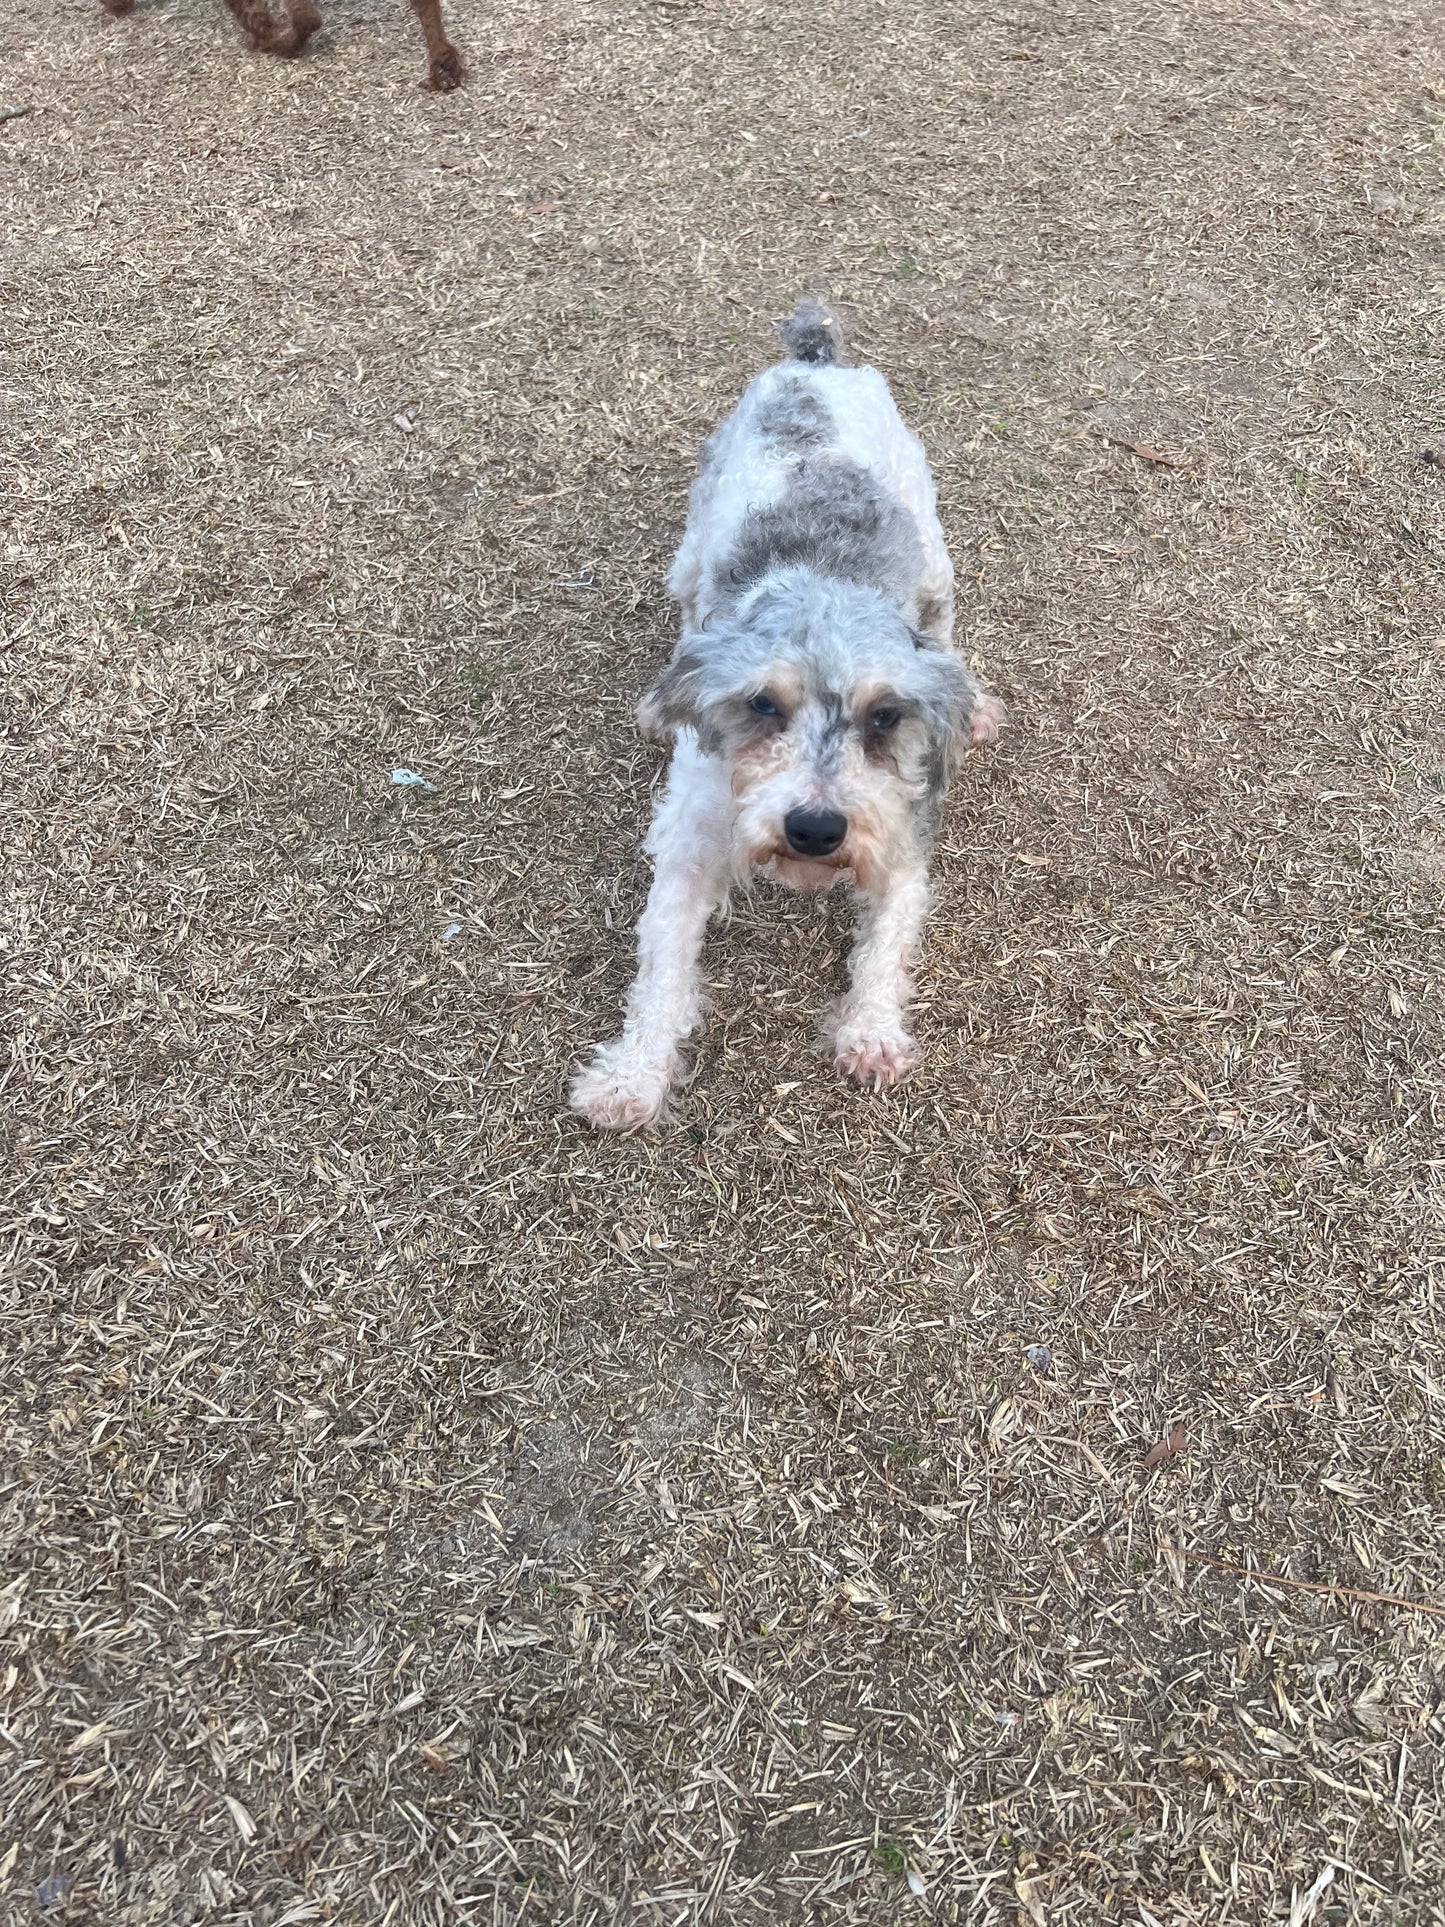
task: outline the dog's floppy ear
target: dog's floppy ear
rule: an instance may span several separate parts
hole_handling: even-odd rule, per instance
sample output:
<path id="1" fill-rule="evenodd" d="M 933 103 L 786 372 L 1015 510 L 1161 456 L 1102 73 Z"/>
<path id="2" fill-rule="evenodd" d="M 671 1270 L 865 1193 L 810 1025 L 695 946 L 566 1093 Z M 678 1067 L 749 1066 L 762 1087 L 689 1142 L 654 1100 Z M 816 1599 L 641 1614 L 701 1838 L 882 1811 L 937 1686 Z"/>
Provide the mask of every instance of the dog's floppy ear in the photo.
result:
<path id="1" fill-rule="evenodd" d="M 1000 700 L 983 690 L 961 658 L 914 632 L 915 647 L 929 657 L 937 688 L 929 707 L 933 712 L 943 755 L 942 778 L 947 783 L 970 749 L 994 741 L 1006 715 Z"/>
<path id="2" fill-rule="evenodd" d="M 703 664 L 700 658 L 685 651 L 669 662 L 637 708 L 638 727 L 645 738 L 671 741 L 679 728 L 690 725 L 695 727 L 699 722 L 698 697 Z"/>

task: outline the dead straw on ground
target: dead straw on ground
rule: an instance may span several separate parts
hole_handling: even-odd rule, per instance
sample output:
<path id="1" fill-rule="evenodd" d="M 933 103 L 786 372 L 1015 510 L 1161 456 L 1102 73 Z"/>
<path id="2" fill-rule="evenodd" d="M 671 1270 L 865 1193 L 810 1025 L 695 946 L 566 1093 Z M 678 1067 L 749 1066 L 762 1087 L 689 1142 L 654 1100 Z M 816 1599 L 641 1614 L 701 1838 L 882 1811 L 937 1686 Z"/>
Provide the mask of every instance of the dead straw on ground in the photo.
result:
<path id="1" fill-rule="evenodd" d="M 0 29 L 3 199 L 3 1090 L 0 1906 L 13 1921 L 499 1923 L 1099 1923 L 1445 1922 L 1440 1629 L 1363 1593 L 1445 1598 L 1439 977 L 1444 860 L 1439 427 L 1442 68 L 1437 19 L 1376 4 L 1072 8 L 448 0 L 468 87 L 427 97 L 405 9 L 351 0 L 296 64 L 248 57 L 220 5 L 177 0 L 110 22 L 90 0 L 9 0 Z M 624 1142 L 588 1135 L 561 1103 L 569 1064 L 617 1021 L 657 760 L 629 717 L 672 632 L 661 585 L 700 438 L 771 349 L 768 325 L 802 287 L 829 288 L 929 445 L 959 565 L 965 644 L 1015 720 L 951 800 L 918 1007 L 927 1068 L 886 1098 L 842 1087 L 811 1046 L 848 939 L 842 906 L 755 897 L 715 932 L 706 961 L 713 1007 L 678 1129 Z M 1160 1543 L 1288 1578 L 1287 1605 Z"/>

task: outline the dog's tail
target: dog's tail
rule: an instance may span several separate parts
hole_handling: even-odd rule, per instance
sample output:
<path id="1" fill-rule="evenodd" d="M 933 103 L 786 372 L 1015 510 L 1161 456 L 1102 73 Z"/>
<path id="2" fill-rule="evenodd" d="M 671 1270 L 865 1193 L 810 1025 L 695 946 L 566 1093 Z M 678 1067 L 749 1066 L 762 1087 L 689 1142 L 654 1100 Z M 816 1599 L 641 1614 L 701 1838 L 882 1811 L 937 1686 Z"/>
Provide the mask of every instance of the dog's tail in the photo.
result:
<path id="1" fill-rule="evenodd" d="M 778 324 L 778 332 L 789 355 L 805 363 L 825 365 L 845 362 L 843 329 L 837 316 L 828 303 L 816 297 L 804 296 L 798 301 L 792 316 Z"/>

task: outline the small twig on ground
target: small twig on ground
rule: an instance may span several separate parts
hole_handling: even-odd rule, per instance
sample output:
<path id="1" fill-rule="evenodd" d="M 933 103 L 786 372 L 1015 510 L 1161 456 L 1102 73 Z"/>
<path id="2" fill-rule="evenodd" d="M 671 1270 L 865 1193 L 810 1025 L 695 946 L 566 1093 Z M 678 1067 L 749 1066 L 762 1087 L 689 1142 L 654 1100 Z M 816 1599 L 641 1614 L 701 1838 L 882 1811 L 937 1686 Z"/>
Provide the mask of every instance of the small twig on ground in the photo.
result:
<path id="1" fill-rule="evenodd" d="M 1189 459 L 1172 456 L 1152 445 L 1135 442 L 1126 438 L 1101 431 L 1103 440 L 1132 454 L 1147 464 L 1181 470 L 1190 466 Z"/>
<path id="2" fill-rule="evenodd" d="M 1361 1588 L 1307 1581 L 1243 1566 L 1204 1552 L 1178 1546 L 1177 1551 L 1185 1558 L 1204 1563 L 1218 1569 L 1249 1578 L 1265 1585 L 1279 1586 L 1334 1597 L 1350 1598 L 1370 1602 L 1389 1604 L 1445 1618 L 1445 1605 Z"/>

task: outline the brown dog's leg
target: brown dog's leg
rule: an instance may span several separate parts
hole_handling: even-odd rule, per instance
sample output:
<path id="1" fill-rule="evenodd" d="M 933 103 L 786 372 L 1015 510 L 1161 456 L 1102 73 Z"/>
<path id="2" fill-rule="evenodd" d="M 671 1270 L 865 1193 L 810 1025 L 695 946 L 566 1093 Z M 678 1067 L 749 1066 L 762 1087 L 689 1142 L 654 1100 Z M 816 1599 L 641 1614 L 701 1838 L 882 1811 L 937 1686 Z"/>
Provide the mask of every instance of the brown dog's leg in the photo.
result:
<path id="1" fill-rule="evenodd" d="M 322 24 L 322 16 L 311 0 L 289 0 L 288 8 L 292 24 L 292 30 L 296 37 L 294 51 L 299 51 Z"/>
<path id="2" fill-rule="evenodd" d="M 101 0 L 102 7 L 113 16 L 119 17 L 128 14 L 134 10 L 135 0 Z"/>
<path id="3" fill-rule="evenodd" d="M 226 5 L 257 51 L 280 55 L 298 54 L 321 23 L 321 16 L 310 0 L 290 0 L 286 18 L 279 25 L 265 0 L 226 0 Z"/>
<path id="4" fill-rule="evenodd" d="M 463 76 L 462 60 L 457 50 L 447 39 L 442 20 L 439 0 L 410 0 L 424 33 L 429 63 L 429 85 L 435 91 L 450 91 L 459 85 Z"/>

